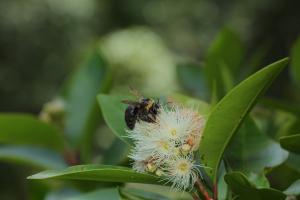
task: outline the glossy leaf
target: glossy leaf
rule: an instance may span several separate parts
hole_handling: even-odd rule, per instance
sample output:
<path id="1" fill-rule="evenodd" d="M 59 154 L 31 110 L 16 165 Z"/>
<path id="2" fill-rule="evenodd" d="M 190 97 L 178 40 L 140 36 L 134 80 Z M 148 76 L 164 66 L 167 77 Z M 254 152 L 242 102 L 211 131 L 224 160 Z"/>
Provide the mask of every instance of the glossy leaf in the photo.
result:
<path id="1" fill-rule="evenodd" d="M 136 172 L 129 168 L 123 167 L 103 165 L 80 165 L 76 166 L 70 167 L 63 170 L 49 170 L 41 172 L 31 176 L 27 178 L 32 179 L 57 179 L 80 180 L 85 180 L 105 182 L 128 182 L 139 183 L 160 184 L 164 184 L 163 182 L 159 182 L 159 178 L 156 176 L 144 173 L 140 173 Z"/>
<path id="2" fill-rule="evenodd" d="M 225 181 L 224 178 L 224 177 L 226 173 L 226 169 L 223 161 L 220 166 L 220 177 L 218 181 L 217 187 L 218 189 L 218 200 L 226 200 L 229 194 L 229 191 L 228 186 Z"/>
<path id="3" fill-rule="evenodd" d="M 208 119 L 203 133 L 203 137 L 200 142 L 199 152 L 202 163 L 211 168 L 212 169 L 206 169 L 209 175 L 216 183 L 218 168 L 223 154 L 230 140 L 241 124 L 257 100 L 269 86 L 287 63 L 289 59 L 283 59 L 268 66 L 246 79 L 230 91 L 213 109 Z"/>
<path id="4" fill-rule="evenodd" d="M 153 197 L 153 196 L 157 196 L 158 200 L 160 198 L 164 199 L 167 198 L 171 200 L 191 200 L 192 198 L 190 192 L 191 191 L 179 191 L 172 189 L 170 189 L 169 185 L 159 185 L 141 184 L 131 183 L 126 185 L 124 189 L 127 190 L 127 189 L 132 190 L 139 190 L 139 192 L 143 192 L 144 194 L 144 199 L 146 196 L 146 194 L 148 194 Z M 122 192 L 123 188 L 122 187 L 120 191 L 122 195 Z M 135 197 L 140 196 L 140 200 L 142 195 L 138 195 Z"/>
<path id="5" fill-rule="evenodd" d="M 258 70 L 262 66 L 263 60 L 267 55 L 268 51 L 269 52 L 271 45 L 270 41 L 265 41 L 267 42 L 264 42 L 254 49 L 254 50 L 245 63 L 245 67 L 243 67 L 242 77 L 246 77 Z"/>
<path id="6" fill-rule="evenodd" d="M 11 145 L 7 146 L 2 145 L 1 147 L 0 145 L 0 159 L 1 161 L 8 162 L 14 164 L 22 164 L 22 166 L 29 165 L 27 166 L 32 166 L 44 169 L 61 169 L 66 167 L 67 165 L 61 156 L 55 152 L 49 150 L 38 148 L 23 146 L 13 146 Z"/>
<path id="7" fill-rule="evenodd" d="M 235 76 L 240 70 L 240 65 L 243 58 L 245 49 L 238 35 L 234 32 L 228 28 L 224 28 L 216 37 L 208 51 L 206 58 L 205 70 L 206 70 L 208 80 L 212 89 L 213 82 L 215 82 L 219 95 L 223 95 L 225 91 L 223 87 L 223 79 L 222 72 L 225 72 L 221 68 L 227 67 L 229 73 Z"/>
<path id="8" fill-rule="evenodd" d="M 99 122 L 100 118 L 100 113 L 98 105 L 97 107 L 96 97 L 99 92 L 105 92 L 109 85 L 110 78 L 109 71 L 102 57 L 97 53 L 95 52 L 91 55 L 84 61 L 70 78 L 63 92 L 63 98 L 66 104 L 65 123 L 65 132 L 69 141 L 70 141 L 72 145 L 78 145 L 91 133 L 95 130 Z"/>
<path id="9" fill-rule="evenodd" d="M 280 165 L 273 168 L 267 172 L 267 176 L 269 180 L 272 180 L 271 185 L 272 187 L 280 190 L 284 190 L 290 186 L 290 184 L 294 182 L 298 179 L 300 179 L 300 172 L 299 165 L 297 166 L 290 165 L 290 164 L 287 160 L 286 162 Z"/>
<path id="10" fill-rule="evenodd" d="M 221 63 L 222 62 L 229 66 L 230 70 L 234 73 L 238 69 L 244 55 L 244 46 L 242 42 L 237 34 L 231 30 L 227 28 L 224 28 L 217 36 L 213 42 L 208 52 L 207 59 L 207 66 L 212 68 L 207 70 L 213 70 L 213 65 L 217 65 Z M 230 49 L 230 51 L 227 50 Z"/>
<path id="11" fill-rule="evenodd" d="M 280 138 L 280 143 L 282 147 L 292 152 L 300 154 L 300 134 L 296 134 L 296 135 L 285 136 Z"/>
<path id="12" fill-rule="evenodd" d="M 268 188 L 257 188 L 248 180 L 246 176 L 239 172 L 231 172 L 233 173 L 229 173 L 224 177 L 226 182 L 229 186 L 234 194 L 238 195 L 240 200 L 253 200 L 251 199 L 260 200 L 270 199 L 275 200 L 284 200 L 286 197 L 286 195 L 280 191 L 274 189 Z"/>
<path id="13" fill-rule="evenodd" d="M 234 87 L 234 81 L 235 83 L 233 75 L 230 71 L 227 65 L 223 63 L 224 64 L 220 64 L 220 70 L 222 82 L 223 88 L 224 91 L 227 92 Z"/>
<path id="14" fill-rule="evenodd" d="M 249 172 L 251 173 L 246 173 L 246 175 L 249 181 L 254 184 L 257 188 L 269 188 L 270 186 L 270 184 L 268 180 L 263 172 L 257 173 Z"/>
<path id="15" fill-rule="evenodd" d="M 292 77 L 299 86 L 300 86 L 300 36 L 295 43 L 292 49 L 291 56 L 291 73 Z"/>
<path id="16" fill-rule="evenodd" d="M 277 141 L 280 137 L 288 135 L 295 134 L 300 132 L 300 121 L 294 116 L 289 113 L 274 109 L 269 109 L 262 107 L 258 107 L 252 116 L 259 128 L 263 133 L 265 133 L 271 138 Z"/>
<path id="17" fill-rule="evenodd" d="M 284 192 L 285 194 L 290 195 L 300 195 L 300 179 L 296 181 L 289 186 Z"/>
<path id="18" fill-rule="evenodd" d="M 49 148 L 60 151 L 63 147 L 63 141 L 62 137 L 57 129 L 50 125 L 40 121 L 32 115 L 24 114 L 0 114 L 0 143 L 8 144 L 25 145 L 30 145 L 40 147 L 44 147 Z"/>
<path id="19" fill-rule="evenodd" d="M 262 171 L 266 167 L 273 167 L 282 163 L 288 158 L 288 152 L 282 149 L 278 143 L 271 139 L 260 131 L 253 120 L 248 116 L 236 134 L 232 138 L 226 151 L 226 161 L 228 161 L 233 169 L 245 172 L 254 172 L 258 173 Z"/>
<path id="20" fill-rule="evenodd" d="M 117 136 L 128 144 L 132 143 L 128 137 L 126 131 L 127 127 L 125 123 L 124 114 L 127 105 L 123 104 L 121 101 L 125 99 L 128 99 L 128 97 L 122 96 L 114 96 L 101 94 L 97 96 L 98 100 L 104 119 L 106 123 L 116 136 Z"/>

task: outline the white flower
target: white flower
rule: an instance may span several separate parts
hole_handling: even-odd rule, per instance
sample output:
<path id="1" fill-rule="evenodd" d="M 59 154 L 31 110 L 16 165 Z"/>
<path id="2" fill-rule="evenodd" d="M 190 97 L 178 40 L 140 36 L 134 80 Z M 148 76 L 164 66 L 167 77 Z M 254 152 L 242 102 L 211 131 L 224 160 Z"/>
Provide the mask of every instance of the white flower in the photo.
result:
<path id="1" fill-rule="evenodd" d="M 132 164 L 134 165 L 132 166 L 135 171 L 140 172 L 145 172 L 147 167 L 145 162 L 143 161 L 136 161 Z"/>
<path id="2" fill-rule="evenodd" d="M 147 138 L 152 136 L 154 131 L 154 130 L 158 129 L 157 124 L 155 123 L 150 123 L 143 121 L 140 120 L 136 122 L 135 127 L 133 130 L 126 130 L 128 134 L 128 137 L 132 139 L 137 142 L 139 141 L 143 141 Z"/>
<path id="3" fill-rule="evenodd" d="M 145 160 L 146 158 L 150 158 L 152 159 L 154 163 L 158 164 L 162 162 L 162 160 L 166 159 L 177 154 L 175 153 L 179 151 L 174 142 L 170 140 L 165 140 L 165 138 L 162 138 L 158 136 L 154 136 L 148 137 L 144 137 L 144 139 L 135 142 L 135 146 L 132 151 L 130 156 L 129 157 L 136 161 Z"/>
<path id="4" fill-rule="evenodd" d="M 175 91 L 178 87 L 176 76 L 176 65 L 175 57 L 165 46 L 158 35 L 149 29 L 144 27 L 134 27 L 132 28 L 113 32 L 102 39 L 99 44 L 99 48 L 100 54 L 103 54 L 109 64 L 108 66 L 114 68 L 114 83 L 110 92 L 112 93 L 119 94 L 127 90 L 129 85 L 135 85 L 137 89 L 142 90 L 144 94 L 158 95 L 166 94 L 166 91 L 170 93 Z M 124 73 L 131 76 L 124 76 Z"/>
<path id="5" fill-rule="evenodd" d="M 159 134 L 163 136 L 168 139 L 174 140 L 177 144 L 185 144 L 189 140 L 193 140 L 193 145 L 191 142 L 191 146 L 196 145 L 194 144 L 199 143 L 200 137 L 202 133 L 202 129 L 204 124 L 204 119 L 202 116 L 190 109 L 178 106 L 174 106 L 170 109 L 165 107 L 161 109 L 161 113 L 157 116 L 157 123 L 159 126 L 158 130 Z"/>
<path id="6" fill-rule="evenodd" d="M 187 157 L 177 157 L 173 159 L 167 161 L 166 166 L 164 170 L 167 175 L 167 180 L 168 180 L 173 183 L 172 187 L 178 190 L 182 190 L 191 189 L 196 181 L 198 177 L 199 171 L 197 167 L 198 166 L 194 164 L 194 162 L 190 156 L 185 156 Z"/>
<path id="7" fill-rule="evenodd" d="M 201 167 L 194 164 L 193 153 L 198 147 L 199 142 L 201 138 L 202 131 L 204 124 L 204 118 L 198 113 L 190 109 L 175 105 L 170 108 L 163 106 L 161 107 L 154 123 L 145 122 L 140 120 L 137 121 L 133 130 L 128 130 L 129 137 L 133 139 L 134 143 L 134 146 L 129 157 L 134 160 L 133 169 L 141 172 L 145 171 L 156 174 L 159 176 L 165 176 L 165 179 L 173 183 L 172 187 L 179 190 L 185 190 L 189 188 L 192 188 L 199 174 L 197 167 Z"/>

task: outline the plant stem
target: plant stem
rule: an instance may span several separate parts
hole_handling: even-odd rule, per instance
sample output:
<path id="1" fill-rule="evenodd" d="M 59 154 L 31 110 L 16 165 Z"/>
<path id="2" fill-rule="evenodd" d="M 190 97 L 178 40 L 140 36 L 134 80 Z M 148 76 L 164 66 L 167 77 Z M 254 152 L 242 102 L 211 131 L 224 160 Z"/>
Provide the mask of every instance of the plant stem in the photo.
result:
<path id="1" fill-rule="evenodd" d="M 206 190 L 204 186 L 200 180 L 198 179 L 197 178 L 196 185 L 198 186 L 199 190 L 202 194 L 204 196 L 205 200 L 213 200 L 210 196 L 208 192 Z"/>
<path id="2" fill-rule="evenodd" d="M 200 199 L 196 193 L 193 193 L 191 194 L 194 200 L 200 200 Z"/>
<path id="3" fill-rule="evenodd" d="M 218 187 L 217 189 L 217 184 L 214 184 L 213 189 L 213 194 L 214 200 L 217 200 L 218 196 L 218 189 L 217 191 Z"/>

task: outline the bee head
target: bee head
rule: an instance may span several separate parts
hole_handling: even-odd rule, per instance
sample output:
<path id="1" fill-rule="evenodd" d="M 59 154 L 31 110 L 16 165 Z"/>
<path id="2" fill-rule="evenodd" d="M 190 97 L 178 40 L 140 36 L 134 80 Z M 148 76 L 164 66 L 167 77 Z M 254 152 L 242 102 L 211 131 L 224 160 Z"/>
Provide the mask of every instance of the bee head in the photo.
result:
<path id="1" fill-rule="evenodd" d="M 148 98 L 144 98 L 143 100 L 142 98 L 142 103 L 145 107 L 147 111 L 152 107 L 154 103 L 155 103 L 153 99 Z"/>

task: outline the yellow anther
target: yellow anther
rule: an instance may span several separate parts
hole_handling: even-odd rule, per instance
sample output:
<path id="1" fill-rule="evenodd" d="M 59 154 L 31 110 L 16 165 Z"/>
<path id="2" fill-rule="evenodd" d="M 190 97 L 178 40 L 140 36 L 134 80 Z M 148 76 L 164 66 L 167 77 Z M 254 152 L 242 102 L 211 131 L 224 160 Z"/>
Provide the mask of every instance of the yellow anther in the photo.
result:
<path id="1" fill-rule="evenodd" d="M 185 172 L 189 169 L 189 165 L 187 163 L 183 162 L 184 163 L 180 163 L 178 167 L 179 170 L 183 172 Z"/>
<path id="2" fill-rule="evenodd" d="M 172 128 L 174 129 L 171 129 L 171 134 L 172 136 L 176 136 L 177 134 L 177 133 L 176 129 Z"/>
<path id="3" fill-rule="evenodd" d="M 183 151 L 190 151 L 191 150 L 191 146 L 188 144 L 183 144 L 185 145 L 181 145 L 183 146 L 181 147 Z"/>
<path id="4" fill-rule="evenodd" d="M 159 169 L 158 168 L 155 172 L 156 175 L 158 176 L 162 176 L 163 175 L 163 171 Z"/>
<path id="5" fill-rule="evenodd" d="M 147 171 L 152 172 L 153 173 L 156 169 L 157 168 L 154 164 L 150 163 L 148 163 L 147 166 Z"/>
<path id="6" fill-rule="evenodd" d="M 168 149 L 169 151 L 169 144 L 165 141 L 161 141 L 159 142 L 162 149 L 167 151 Z"/>
<path id="7" fill-rule="evenodd" d="M 181 146 L 181 152 L 183 155 L 187 155 L 190 151 L 192 147 L 188 144 L 185 144 Z"/>

